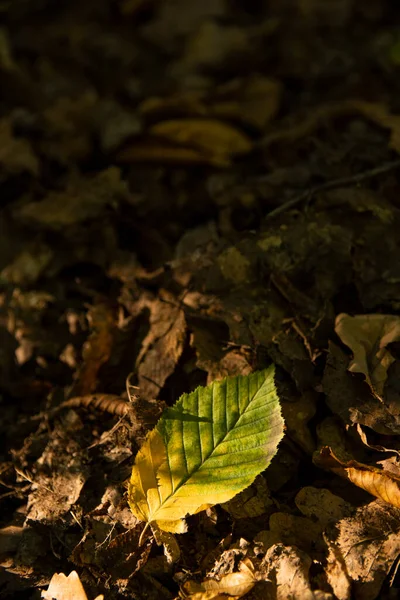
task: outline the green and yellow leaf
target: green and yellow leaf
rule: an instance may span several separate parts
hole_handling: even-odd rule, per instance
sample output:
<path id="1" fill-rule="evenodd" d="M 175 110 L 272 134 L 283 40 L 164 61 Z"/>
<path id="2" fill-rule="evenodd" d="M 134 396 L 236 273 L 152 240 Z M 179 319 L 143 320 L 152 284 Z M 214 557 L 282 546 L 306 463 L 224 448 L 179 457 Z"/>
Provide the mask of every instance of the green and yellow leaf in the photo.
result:
<path id="1" fill-rule="evenodd" d="M 283 436 L 284 424 L 274 380 L 274 365 L 267 369 L 247 376 L 230 377 L 222 381 L 216 381 L 207 387 L 199 387 L 192 393 L 184 394 L 174 406 L 166 411 L 137 454 L 129 485 L 129 505 L 134 515 L 140 520 L 150 523 L 155 522 L 163 530 L 178 533 L 185 532 L 185 516 L 196 513 L 218 503 L 226 502 L 251 484 L 257 475 L 268 466 Z"/>

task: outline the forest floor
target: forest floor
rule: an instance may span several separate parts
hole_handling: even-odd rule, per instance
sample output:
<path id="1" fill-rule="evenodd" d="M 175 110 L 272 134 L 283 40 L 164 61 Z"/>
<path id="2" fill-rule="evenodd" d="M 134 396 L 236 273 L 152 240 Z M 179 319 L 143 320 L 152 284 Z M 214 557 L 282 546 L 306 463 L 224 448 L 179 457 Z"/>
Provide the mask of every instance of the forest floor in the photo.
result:
<path id="1" fill-rule="evenodd" d="M 0 481 L 0 598 L 38 599 L 54 573 L 78 573 L 90 600 L 100 593 L 108 600 L 190 598 L 200 600 L 244 597 L 255 600 L 369 600 L 398 598 L 400 549 L 400 6 L 389 0 L 68 0 L 0 0 Z M 188 518 L 188 532 L 159 541 L 150 534 L 140 547 L 138 541 L 143 528 L 128 508 L 126 486 L 139 447 L 162 413 L 184 393 L 226 376 L 245 374 L 275 364 L 286 434 L 269 468 L 233 500 Z"/>

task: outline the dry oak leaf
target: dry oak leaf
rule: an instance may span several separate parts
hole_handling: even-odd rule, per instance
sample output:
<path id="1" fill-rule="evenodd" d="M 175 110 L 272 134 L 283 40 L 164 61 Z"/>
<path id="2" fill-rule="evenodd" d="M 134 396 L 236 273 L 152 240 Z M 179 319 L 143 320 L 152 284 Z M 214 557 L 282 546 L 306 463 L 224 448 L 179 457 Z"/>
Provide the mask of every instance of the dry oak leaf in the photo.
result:
<path id="1" fill-rule="evenodd" d="M 316 465 L 322 468 L 330 470 L 340 476 L 349 479 L 352 483 L 368 492 L 372 495 L 395 507 L 400 508 L 400 478 L 393 473 L 368 465 L 353 460 L 345 461 L 339 460 L 330 447 L 326 446 L 313 456 L 313 460 Z"/>
<path id="2" fill-rule="evenodd" d="M 342 313 L 337 316 L 335 324 L 335 331 L 343 343 L 353 351 L 353 358 L 348 368 L 349 371 L 364 374 L 367 382 L 375 396 L 381 400 L 387 376 L 387 372 L 390 366 L 395 360 L 387 347 L 391 343 L 400 340 L 400 317 L 392 315 L 381 315 L 377 314 L 352 316 Z"/>
<path id="3" fill-rule="evenodd" d="M 239 571 L 225 575 L 219 580 L 207 578 L 200 584 L 193 581 L 187 581 L 182 587 L 180 594 L 181 598 L 187 598 L 190 600 L 228 600 L 231 598 L 240 598 L 249 592 L 254 586 L 257 580 L 255 576 L 254 567 L 250 559 L 246 558 L 239 563 Z"/>
<path id="4" fill-rule="evenodd" d="M 269 464 L 283 435 L 284 424 L 274 380 L 274 365 L 268 369 L 245 376 L 239 376 L 213 382 L 210 386 L 197 388 L 194 392 L 183 395 L 173 407 L 169 408 L 149 435 L 136 457 L 128 489 L 128 501 L 133 514 L 140 520 L 149 524 L 155 522 L 161 530 L 182 534 L 186 529 L 185 516 L 199 512 L 219 503 L 226 502 L 251 484 L 254 480 Z"/>
<path id="5" fill-rule="evenodd" d="M 64 573 L 54 574 L 51 580 L 47 591 L 43 591 L 41 596 L 43 600 L 87 600 L 87 596 L 79 577 L 76 571 L 72 571 L 67 577 Z M 95 600 L 103 600 L 104 596 L 102 595 L 98 595 Z"/>

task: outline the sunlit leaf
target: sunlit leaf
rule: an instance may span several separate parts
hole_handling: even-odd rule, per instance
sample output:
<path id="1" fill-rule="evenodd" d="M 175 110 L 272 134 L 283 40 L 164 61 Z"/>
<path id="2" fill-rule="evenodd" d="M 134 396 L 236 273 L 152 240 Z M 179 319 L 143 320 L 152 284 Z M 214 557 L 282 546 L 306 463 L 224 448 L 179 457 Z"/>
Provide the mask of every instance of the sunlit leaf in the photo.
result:
<path id="1" fill-rule="evenodd" d="M 168 409 L 155 428 L 148 436 L 136 458 L 129 486 L 129 503 L 132 511 L 137 518 L 148 523 L 156 522 L 161 529 L 177 533 L 185 531 L 184 516 L 198 512 L 218 503 L 225 502 L 250 485 L 258 474 L 268 466 L 283 435 L 284 424 L 274 380 L 274 365 L 266 370 L 254 373 L 248 376 L 237 376 L 214 382 L 206 388 L 200 387 L 190 394 L 184 394 L 172 408 Z"/>
<path id="2" fill-rule="evenodd" d="M 368 465 L 352 460 L 346 462 L 338 459 L 329 447 L 323 447 L 320 452 L 314 457 L 314 461 L 318 466 L 328 469 L 341 476 L 348 479 L 354 484 L 376 497 L 400 509 L 400 478 L 393 473 Z"/>

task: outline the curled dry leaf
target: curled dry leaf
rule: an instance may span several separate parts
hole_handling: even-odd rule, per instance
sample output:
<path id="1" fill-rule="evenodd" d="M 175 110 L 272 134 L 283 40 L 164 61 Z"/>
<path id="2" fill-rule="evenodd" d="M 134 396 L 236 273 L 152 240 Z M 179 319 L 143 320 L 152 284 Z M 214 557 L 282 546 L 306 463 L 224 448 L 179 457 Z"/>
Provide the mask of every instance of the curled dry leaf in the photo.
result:
<path id="1" fill-rule="evenodd" d="M 42 600 L 87 600 L 87 596 L 79 577 L 76 571 L 72 571 L 67 577 L 64 573 L 54 574 L 51 580 L 47 591 L 42 592 Z M 98 595 L 95 600 L 103 600 L 104 596 L 102 595 Z"/>
<path id="2" fill-rule="evenodd" d="M 274 380 L 274 365 L 266 370 L 254 373 L 248 376 L 238 376 L 215 382 L 206 388 L 198 388 L 190 394 L 184 394 L 176 404 L 167 411 L 147 438 L 136 458 L 129 486 L 129 503 L 133 513 L 139 520 L 151 523 L 155 521 L 160 529 L 182 534 L 186 527 L 184 518 L 219 503 L 226 502 L 251 484 L 254 480 L 269 464 L 283 435 L 283 420 Z"/>
<path id="3" fill-rule="evenodd" d="M 314 457 L 314 461 L 316 465 L 329 470 L 343 477 L 348 479 L 354 484 L 363 489 L 372 495 L 390 504 L 395 507 L 400 508 L 400 477 L 396 476 L 393 472 L 386 472 L 380 469 L 352 460 L 344 462 L 338 459 L 329 447 L 323 447 Z"/>
<path id="4" fill-rule="evenodd" d="M 387 372 L 390 366 L 395 360 L 387 347 L 391 343 L 400 340 L 400 320 L 398 316 L 377 314 L 352 316 L 342 313 L 336 317 L 335 330 L 341 341 L 353 351 L 353 358 L 348 368 L 349 371 L 364 374 L 367 382 L 370 386 L 373 393 L 382 400 L 384 387 L 387 377 Z"/>
<path id="5" fill-rule="evenodd" d="M 256 582 L 254 567 L 250 559 L 246 558 L 239 563 L 239 571 L 225 575 L 219 580 L 208 578 L 204 580 L 201 584 L 191 581 L 186 582 L 182 587 L 180 594 L 182 598 L 188 598 L 191 600 L 222 600 L 230 598 L 240 598 L 249 592 L 254 586 Z"/>

